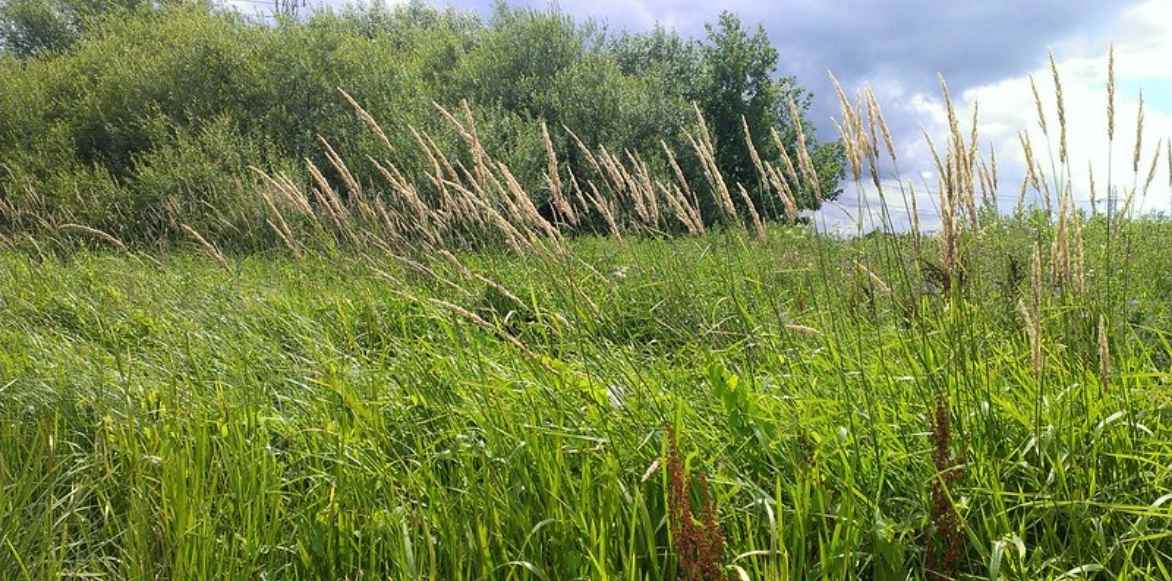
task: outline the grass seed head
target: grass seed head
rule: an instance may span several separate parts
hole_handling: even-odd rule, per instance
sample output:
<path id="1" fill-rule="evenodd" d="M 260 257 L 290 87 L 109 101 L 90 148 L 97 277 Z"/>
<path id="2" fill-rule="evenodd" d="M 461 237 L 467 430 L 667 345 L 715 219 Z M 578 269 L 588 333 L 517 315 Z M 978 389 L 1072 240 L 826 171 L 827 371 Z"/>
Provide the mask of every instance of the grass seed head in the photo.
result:
<path id="1" fill-rule="evenodd" d="M 1108 63 L 1108 71 L 1106 88 L 1107 92 L 1107 133 L 1109 142 L 1114 141 L 1115 127 L 1115 90 L 1116 86 L 1115 79 L 1115 64 L 1114 49 L 1113 44 L 1109 46 Z"/>
<path id="2" fill-rule="evenodd" d="M 1142 90 L 1140 90 L 1138 98 L 1138 106 L 1136 132 L 1136 139 L 1133 151 L 1133 171 L 1138 177 L 1140 159 L 1142 154 L 1142 143 L 1144 120 L 1144 102 Z"/>
<path id="3" fill-rule="evenodd" d="M 1107 325 L 1105 317 L 1100 315 L 1098 326 L 1098 344 L 1099 366 L 1099 380 L 1101 389 L 1104 393 L 1108 390 L 1111 368 L 1111 360 L 1107 330 Z"/>
<path id="4" fill-rule="evenodd" d="M 1060 131 L 1059 160 L 1062 164 L 1067 162 L 1067 131 L 1063 92 L 1059 72 L 1052 51 L 1049 55 L 1049 61 L 1053 82 L 1055 86 L 1057 113 Z"/>

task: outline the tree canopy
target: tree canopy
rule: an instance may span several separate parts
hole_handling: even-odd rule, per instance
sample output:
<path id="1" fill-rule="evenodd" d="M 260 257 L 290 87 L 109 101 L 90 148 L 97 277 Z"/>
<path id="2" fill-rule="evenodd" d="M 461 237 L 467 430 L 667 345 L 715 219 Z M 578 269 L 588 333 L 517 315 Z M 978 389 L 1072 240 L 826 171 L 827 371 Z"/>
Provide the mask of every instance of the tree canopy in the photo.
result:
<path id="1" fill-rule="evenodd" d="M 379 122 L 405 171 L 425 171 L 428 162 L 416 146 L 415 129 L 434 135 L 439 148 L 449 148 L 460 139 L 437 113 L 436 104 L 451 108 L 466 100 L 474 110 L 482 139 L 541 203 L 545 203 L 543 122 L 549 127 L 558 155 L 577 176 L 588 171 L 563 126 L 591 145 L 645 154 L 653 172 L 666 172 L 661 142 L 674 150 L 689 178 L 700 176 L 703 170 L 687 152 L 684 135 L 695 124 L 694 104 L 709 120 L 721 172 L 753 191 L 766 215 L 781 215 L 775 201 L 761 191 L 742 136 L 742 116 L 763 156 L 777 153 L 769 132 L 775 128 L 789 146 L 797 135 L 786 105 L 791 98 L 804 113 L 811 97 L 792 77 L 779 75 L 780 58 L 762 29 L 748 30 L 734 14 L 724 12 L 699 40 L 661 29 L 639 34 L 608 34 L 597 22 L 582 22 L 554 9 L 539 10 L 498 5 L 488 18 L 416 2 L 390 7 L 381 4 L 258 22 L 203 2 L 127 0 L 7 0 L 0 13 L 0 159 L 0 199 L 117 231 L 124 236 L 162 237 L 175 222 L 198 223 L 209 230 L 242 231 L 227 215 L 208 215 L 207 207 L 254 203 L 252 166 L 295 173 L 306 158 L 320 162 L 324 154 L 318 136 L 325 137 L 363 180 L 376 175 L 370 160 L 386 155 L 382 145 L 337 92 L 343 87 Z M 823 181 L 822 200 L 836 195 L 842 156 L 835 143 L 818 144 L 806 135 Z M 798 204 L 809 209 L 817 204 L 812 192 L 803 192 Z"/>

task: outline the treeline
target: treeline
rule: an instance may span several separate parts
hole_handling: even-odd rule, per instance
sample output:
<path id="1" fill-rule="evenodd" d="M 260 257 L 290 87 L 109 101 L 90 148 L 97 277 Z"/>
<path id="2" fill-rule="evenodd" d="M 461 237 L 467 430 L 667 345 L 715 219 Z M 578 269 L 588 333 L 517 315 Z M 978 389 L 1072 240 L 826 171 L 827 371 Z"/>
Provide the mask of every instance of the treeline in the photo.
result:
<path id="1" fill-rule="evenodd" d="M 389 8 L 380 4 L 265 23 L 205 3 L 128 0 L 8 0 L 0 8 L 0 225 L 9 232 L 72 223 L 88 225 L 128 241 L 169 241 L 183 235 L 178 226 L 186 224 L 210 237 L 245 247 L 271 243 L 258 190 L 265 181 L 254 168 L 308 182 L 307 162 L 329 169 L 326 142 L 371 191 L 380 191 L 376 160 L 390 159 L 407 176 L 425 175 L 431 167 L 427 147 L 459 156 L 461 138 L 436 105 L 455 111 L 468 102 L 481 141 L 494 158 L 507 165 L 539 209 L 549 211 L 545 122 L 564 176 L 588 177 L 592 171 L 568 129 L 591 148 L 602 146 L 623 160 L 629 151 L 657 175 L 667 175 L 670 150 L 688 180 L 703 184 L 704 167 L 689 151 L 686 134 L 696 123 L 696 108 L 707 120 L 717 165 L 729 184 L 742 183 L 764 217 L 784 217 L 783 205 L 761 183 L 744 136 L 742 118 L 761 157 L 778 158 L 777 142 L 794 149 L 799 141 L 789 103 L 804 113 L 811 97 L 792 78 L 778 75 L 779 56 L 761 29 L 747 30 L 735 15 L 723 13 L 701 40 L 690 40 L 663 29 L 644 34 L 611 34 L 594 22 L 577 22 L 559 11 L 496 7 L 489 18 L 415 3 Z M 796 205 L 807 209 L 836 194 L 843 156 L 837 143 L 815 143 L 811 123 L 804 122 L 804 136 L 820 192 L 793 184 Z M 381 125 L 383 136 L 372 131 L 338 89 L 343 89 Z M 697 197 L 702 216 L 711 223 L 722 215 L 710 198 Z M 345 177 L 326 171 L 330 181 Z"/>

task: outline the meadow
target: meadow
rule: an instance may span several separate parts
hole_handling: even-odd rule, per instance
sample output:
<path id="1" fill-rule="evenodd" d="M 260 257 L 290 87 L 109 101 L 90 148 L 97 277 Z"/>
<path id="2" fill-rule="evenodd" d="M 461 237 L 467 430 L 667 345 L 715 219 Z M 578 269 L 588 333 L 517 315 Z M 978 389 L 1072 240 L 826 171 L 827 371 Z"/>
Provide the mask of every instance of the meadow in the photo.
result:
<path id="1" fill-rule="evenodd" d="M 800 103 L 785 101 L 795 131 L 761 137 L 740 121 L 749 184 L 727 179 L 705 113 L 695 106 L 678 150 L 613 152 L 564 128 L 537 122 L 540 187 L 518 177 L 482 137 L 472 105 L 435 106 L 432 115 L 450 138 L 442 148 L 425 129 L 395 146 L 358 98 L 337 91 L 377 154 L 349 160 L 320 134 L 318 156 L 300 169 L 256 167 L 249 205 L 207 206 L 205 223 L 187 223 L 196 206 L 173 212 L 139 208 L 163 234 L 154 242 L 49 213 L 36 195 L 0 203 L 0 578 L 229 579 L 1139 579 L 1172 577 L 1171 270 L 1172 222 L 1132 211 L 1150 192 L 1161 145 L 1148 167 L 1137 142 L 1133 173 L 1099 186 L 1122 203 L 1078 205 L 1070 175 L 1059 73 L 1054 70 L 1056 112 L 1038 108 L 1046 144 L 1024 144 L 1027 169 L 1016 209 L 998 208 L 999 170 L 943 91 L 951 128 L 936 155 L 935 205 L 941 225 L 898 233 L 888 225 L 895 199 L 915 200 L 911 184 L 888 185 L 879 175 L 898 166 L 897 152 L 873 94 L 841 95 L 840 136 L 846 179 L 880 196 L 884 228 L 847 237 L 833 235 L 803 208 L 827 188 L 801 127 Z M 393 163 L 404 146 L 422 163 L 412 171 Z M 1108 100 L 1106 139 L 1114 141 L 1113 93 Z M 372 179 L 350 171 L 359 162 L 376 170 Z"/>
<path id="2" fill-rule="evenodd" d="M 1169 276 L 1163 267 L 1172 230 L 1166 223 L 1134 223 L 1133 273 L 1107 335 L 1110 367 L 1102 377 L 1096 296 L 1045 295 L 1041 315 L 1043 368 L 1036 370 L 1016 302 L 1029 294 L 1032 239 L 1048 231 L 1039 221 L 995 222 L 967 241 L 974 258 L 964 285 L 946 292 L 927 283 L 914 304 L 901 300 L 900 263 L 883 259 L 885 246 L 908 239 L 826 240 L 801 228 L 773 227 L 764 243 L 735 232 L 681 240 L 575 240 L 568 254 L 542 260 L 481 252 L 424 273 L 386 258 L 248 256 L 222 265 L 193 251 L 145 258 L 96 251 L 45 259 L 9 252 L 3 254 L 0 429 L 0 530 L 4 578 L 435 578 L 658 579 L 681 573 L 669 456 L 673 433 L 691 510 L 700 518 L 702 473 L 723 543 L 719 567 L 732 578 L 919 578 L 953 549 L 950 576 L 961 578 L 1080 578 L 1107 570 L 1120 579 L 1167 576 L 1169 480 Z M 1088 225 L 1088 256 L 1100 256 L 1105 244 L 1099 222 Z"/>

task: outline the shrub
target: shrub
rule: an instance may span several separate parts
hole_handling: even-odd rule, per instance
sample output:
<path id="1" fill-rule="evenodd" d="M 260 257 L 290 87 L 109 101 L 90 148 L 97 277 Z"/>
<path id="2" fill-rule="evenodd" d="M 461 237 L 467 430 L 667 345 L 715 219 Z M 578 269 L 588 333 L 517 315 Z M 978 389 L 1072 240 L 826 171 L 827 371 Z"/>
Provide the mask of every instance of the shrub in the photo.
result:
<path id="1" fill-rule="evenodd" d="M 793 137 L 777 106 L 779 94 L 805 95 L 789 80 L 772 78 L 777 59 L 762 33 L 747 37 L 731 16 L 722 17 L 719 36 L 707 44 L 688 43 L 664 33 L 610 40 L 594 22 L 578 23 L 561 12 L 499 7 L 487 23 L 455 11 L 439 11 L 420 4 L 320 12 L 304 20 L 285 19 L 267 26 L 201 3 L 151 4 L 118 0 L 68 22 L 71 37 L 44 50 L 21 50 L 8 35 L 0 69 L 8 81 L 0 92 L 0 201 L 35 212 L 48 222 L 83 220 L 88 225 L 116 230 L 126 239 L 176 238 L 178 223 L 195 223 L 230 238 L 256 243 L 241 222 L 255 210 L 250 165 L 307 179 L 302 170 L 307 159 L 337 181 L 318 138 L 326 137 L 358 181 L 380 196 L 386 190 L 372 160 L 390 159 L 430 197 L 434 188 L 422 175 L 432 167 L 413 130 L 429 135 L 444 155 L 471 165 L 457 131 L 437 112 L 436 104 L 455 110 L 466 100 L 475 112 L 478 137 L 495 159 L 506 164 L 543 212 L 550 201 L 541 123 L 550 128 L 557 157 L 568 170 L 586 178 L 592 170 L 561 126 L 572 128 L 590 148 L 604 145 L 621 159 L 626 151 L 643 153 L 653 174 L 668 175 L 659 141 L 674 149 L 686 175 L 699 183 L 704 175 L 681 135 L 694 121 L 691 102 L 698 101 L 707 114 L 719 113 L 715 143 L 721 169 L 753 189 L 756 184 L 744 176 L 738 115 L 744 108 L 766 153 L 770 125 Z M 728 58 L 743 45 L 753 47 L 750 80 L 759 90 L 722 110 L 730 89 L 712 80 L 745 72 Z M 338 91 L 344 88 L 382 127 L 386 141 L 372 133 Z M 836 149 L 821 146 L 812 153 L 828 169 L 827 184 L 837 181 Z M 36 1 L 74 19 L 67 0 L 21 0 L 31 7 Z M 32 26 L 17 20 L 17 5 L 0 12 L 6 30 Z M 772 198 L 754 190 L 758 206 L 774 217 Z M 677 71 L 699 75 L 700 83 L 681 83 Z M 726 121 L 737 119 L 735 136 Z M 812 195 L 801 200 L 812 208 Z"/>

